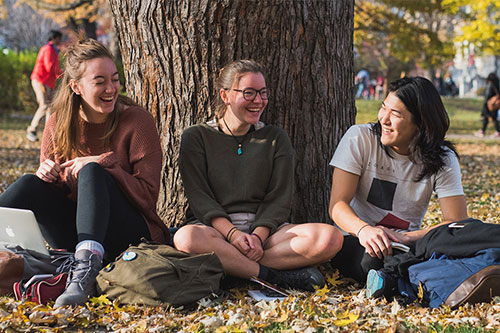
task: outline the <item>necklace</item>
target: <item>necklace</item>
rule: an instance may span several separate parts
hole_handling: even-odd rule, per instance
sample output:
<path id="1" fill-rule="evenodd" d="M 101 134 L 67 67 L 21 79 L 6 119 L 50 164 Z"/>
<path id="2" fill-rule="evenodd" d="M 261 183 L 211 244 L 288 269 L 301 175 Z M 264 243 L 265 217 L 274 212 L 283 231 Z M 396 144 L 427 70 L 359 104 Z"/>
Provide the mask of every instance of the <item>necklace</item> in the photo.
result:
<path id="1" fill-rule="evenodd" d="M 226 127 L 230 133 L 233 138 L 235 139 L 238 144 L 237 154 L 240 155 L 244 154 L 243 153 L 242 146 L 242 142 L 243 144 L 244 139 L 240 142 L 237 137 L 233 134 L 231 130 L 227 124 L 224 118 L 222 118 L 223 121 Z"/>

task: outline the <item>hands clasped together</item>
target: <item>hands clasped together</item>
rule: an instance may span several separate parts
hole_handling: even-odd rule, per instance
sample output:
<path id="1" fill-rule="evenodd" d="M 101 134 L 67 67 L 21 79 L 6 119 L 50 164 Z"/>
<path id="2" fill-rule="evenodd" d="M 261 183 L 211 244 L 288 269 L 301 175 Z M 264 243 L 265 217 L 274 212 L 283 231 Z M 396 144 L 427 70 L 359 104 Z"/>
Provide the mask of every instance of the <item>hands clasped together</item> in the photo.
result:
<path id="1" fill-rule="evenodd" d="M 35 174 L 42 180 L 48 183 L 53 183 L 57 181 L 61 176 L 62 172 L 66 169 L 66 175 L 69 181 L 77 181 L 80 170 L 87 164 L 93 162 L 97 162 L 100 158 L 100 156 L 87 156 L 83 157 L 78 157 L 60 164 L 49 159 L 47 159 L 41 163 L 38 169 Z"/>
<path id="2" fill-rule="evenodd" d="M 227 240 L 232 245 L 237 249 L 244 255 L 251 260 L 257 262 L 263 257 L 264 251 L 262 241 L 261 243 L 260 237 L 255 234 L 249 234 L 236 229 L 230 234 Z"/>

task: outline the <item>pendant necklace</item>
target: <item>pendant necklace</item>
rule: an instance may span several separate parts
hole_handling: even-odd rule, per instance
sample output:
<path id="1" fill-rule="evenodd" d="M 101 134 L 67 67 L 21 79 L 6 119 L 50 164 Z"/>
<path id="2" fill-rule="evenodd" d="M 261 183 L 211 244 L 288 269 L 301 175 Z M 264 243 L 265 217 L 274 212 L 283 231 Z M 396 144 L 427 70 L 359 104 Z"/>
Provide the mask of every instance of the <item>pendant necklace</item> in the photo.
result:
<path id="1" fill-rule="evenodd" d="M 224 118 L 222 118 L 223 121 L 226 127 L 230 133 L 233 138 L 235 139 L 238 144 L 237 154 L 240 155 L 244 154 L 243 153 L 242 148 L 242 144 L 245 138 L 240 142 L 237 137 L 233 134 L 231 130 L 227 124 Z"/>

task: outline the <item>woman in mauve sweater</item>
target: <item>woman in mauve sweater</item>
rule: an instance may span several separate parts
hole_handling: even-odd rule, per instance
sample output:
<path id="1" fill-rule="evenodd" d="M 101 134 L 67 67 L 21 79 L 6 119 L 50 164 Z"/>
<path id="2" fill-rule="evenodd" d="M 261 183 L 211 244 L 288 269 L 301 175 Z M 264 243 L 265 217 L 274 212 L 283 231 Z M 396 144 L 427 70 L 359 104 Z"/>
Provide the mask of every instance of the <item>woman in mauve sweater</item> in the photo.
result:
<path id="1" fill-rule="evenodd" d="M 53 112 L 45 128 L 41 146 L 40 165 L 35 175 L 25 175 L 9 187 L 0 197 L 0 206 L 33 210 L 42 233 L 50 246 L 54 248 L 75 249 L 75 259 L 72 265 L 65 292 L 57 298 L 55 306 L 82 304 L 95 292 L 95 278 L 102 265 L 102 259 L 112 260 L 131 244 L 137 244 L 142 237 L 167 244 L 170 238 L 168 231 L 156 213 L 156 203 L 159 191 L 162 153 L 158 134 L 151 115 L 128 98 L 119 95 L 120 85 L 118 73 L 111 54 L 103 45 L 91 39 L 78 42 L 68 49 L 65 62 L 65 70 L 52 106 Z"/>
<path id="2" fill-rule="evenodd" d="M 217 116 L 214 120 L 188 128 L 183 133 L 180 152 L 180 172 L 189 204 L 185 225 L 174 235 L 174 243 L 178 249 L 194 254 L 214 251 L 220 260 L 227 274 L 246 279 L 257 277 L 286 288 L 302 289 L 312 291 L 314 284 L 323 288 L 324 278 L 318 270 L 309 266 L 326 261 L 333 257 L 342 246 L 342 236 L 339 230 L 333 226 L 323 223 L 289 224 L 294 184 L 294 152 L 287 135 L 282 129 L 258 121 L 268 102 L 268 93 L 262 65 L 250 60 L 242 60 L 231 63 L 222 69 L 217 82 L 219 94 Z"/>

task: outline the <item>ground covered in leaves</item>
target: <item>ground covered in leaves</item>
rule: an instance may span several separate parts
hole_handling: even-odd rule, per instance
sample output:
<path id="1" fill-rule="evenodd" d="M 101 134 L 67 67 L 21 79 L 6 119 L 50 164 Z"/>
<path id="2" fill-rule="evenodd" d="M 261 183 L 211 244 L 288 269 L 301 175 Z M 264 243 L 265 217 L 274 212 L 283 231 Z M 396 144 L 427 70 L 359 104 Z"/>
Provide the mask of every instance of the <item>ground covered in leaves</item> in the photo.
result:
<path id="1" fill-rule="evenodd" d="M 48 332 L 78 331 L 155 332 L 171 331 L 182 332 L 320 332 L 361 330 L 383 332 L 409 331 L 448 332 L 473 332 L 496 331 L 500 329 L 500 298 L 490 304 L 468 305 L 453 311 L 446 307 L 431 310 L 415 304 L 405 307 L 383 300 L 366 299 L 362 287 L 341 278 L 326 265 L 322 267 L 327 277 L 327 286 L 315 293 L 294 293 L 284 301 L 258 302 L 249 297 L 244 289 L 232 289 L 221 303 L 206 299 L 199 302 L 196 307 L 189 309 L 177 309 L 166 307 L 122 306 L 111 302 L 103 296 L 93 299 L 84 307 L 55 309 L 51 307 L 19 302 L 10 297 L 0 298 L 0 330 L 7 332 L 41 331 Z M 497 223 L 499 214 L 500 179 L 499 175 L 500 155 L 500 140 L 458 140 L 457 148 L 460 153 L 464 187 L 467 197 L 469 216 L 491 223 Z M 0 132 L 0 194 L 10 184 L 26 172 L 34 172 L 38 164 L 39 143 L 30 143 L 25 138 L 24 127 L 9 129 L 3 127 Z M 440 222 L 439 205 L 434 197 L 425 219 L 425 224 L 429 225 Z"/>

